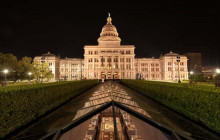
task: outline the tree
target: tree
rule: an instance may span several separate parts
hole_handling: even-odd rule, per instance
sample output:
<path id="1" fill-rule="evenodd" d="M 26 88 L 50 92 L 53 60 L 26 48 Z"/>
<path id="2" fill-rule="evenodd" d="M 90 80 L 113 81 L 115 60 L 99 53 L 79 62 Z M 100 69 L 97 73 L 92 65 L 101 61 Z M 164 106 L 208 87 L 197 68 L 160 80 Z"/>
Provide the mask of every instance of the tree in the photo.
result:
<path id="1" fill-rule="evenodd" d="M 4 71 L 2 70 L 7 69 L 9 70 L 9 75 L 11 79 L 14 75 L 15 70 L 18 68 L 18 62 L 17 57 L 12 54 L 6 54 L 0 53 L 0 71 Z"/>
<path id="2" fill-rule="evenodd" d="M 32 72 L 33 71 L 32 58 L 30 57 L 25 57 L 27 56 L 23 57 L 19 62 L 19 65 L 22 77 L 22 78 L 27 79 L 28 77 L 28 72 Z"/>
<path id="3" fill-rule="evenodd" d="M 15 71 L 15 75 L 14 77 L 15 81 L 19 79 L 26 79 L 30 78 L 28 76 L 28 72 L 32 72 L 33 71 L 32 58 L 30 57 L 24 56 L 26 57 L 24 57 L 19 61 L 18 62 L 18 66 L 16 70 Z"/>
<path id="4" fill-rule="evenodd" d="M 35 81 L 40 82 L 40 80 L 44 80 L 42 79 L 47 78 L 47 81 L 49 81 L 49 79 L 54 77 L 54 75 L 53 75 L 51 70 L 49 70 L 49 65 L 47 63 L 43 63 L 43 64 L 37 61 L 36 61 L 32 63 L 33 67 L 33 77 L 37 80 Z"/>
<path id="5" fill-rule="evenodd" d="M 15 82 L 19 79 L 23 80 L 24 79 L 29 79 L 29 77 L 28 73 L 31 72 L 33 77 L 37 79 L 35 80 L 39 82 L 41 78 L 42 79 L 47 78 L 47 81 L 54 77 L 51 70 L 49 70 L 49 67 L 47 63 L 40 64 L 42 63 L 38 62 L 33 62 L 32 64 L 32 58 L 30 57 L 24 57 L 20 60 L 18 61 L 16 56 L 15 56 L 12 54 L 6 54 L 0 53 L 0 71 L 3 71 L 4 69 L 8 69 L 10 73 L 10 78 Z"/>
<path id="6" fill-rule="evenodd" d="M 55 76 L 54 75 L 52 72 L 53 71 L 49 71 L 45 73 L 45 78 L 47 78 L 47 82 L 48 81 Z"/>

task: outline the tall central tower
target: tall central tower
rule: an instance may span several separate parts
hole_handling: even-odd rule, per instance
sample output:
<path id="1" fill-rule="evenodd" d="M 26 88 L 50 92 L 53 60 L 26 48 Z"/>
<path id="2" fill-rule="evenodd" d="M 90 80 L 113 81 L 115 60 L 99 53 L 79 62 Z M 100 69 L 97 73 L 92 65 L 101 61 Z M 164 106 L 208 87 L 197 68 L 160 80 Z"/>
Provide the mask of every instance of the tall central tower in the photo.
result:
<path id="1" fill-rule="evenodd" d="M 133 79 L 135 74 L 134 67 L 134 46 L 132 45 L 121 45 L 121 40 L 118 33 L 116 28 L 112 23 L 112 19 L 109 14 L 107 18 L 107 22 L 106 24 L 102 29 L 102 30 L 98 39 L 98 44 L 97 46 L 87 45 L 84 47 L 84 77 L 88 79 Z"/>

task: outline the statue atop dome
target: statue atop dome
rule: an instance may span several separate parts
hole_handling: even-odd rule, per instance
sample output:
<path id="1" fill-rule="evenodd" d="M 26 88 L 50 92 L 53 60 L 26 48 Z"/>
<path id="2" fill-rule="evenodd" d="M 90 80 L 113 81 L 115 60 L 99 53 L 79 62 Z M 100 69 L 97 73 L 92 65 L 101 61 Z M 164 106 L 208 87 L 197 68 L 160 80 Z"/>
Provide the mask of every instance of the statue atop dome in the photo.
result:
<path id="1" fill-rule="evenodd" d="M 113 24 L 111 22 L 112 20 L 110 16 L 110 13 L 108 13 L 107 24 Z"/>

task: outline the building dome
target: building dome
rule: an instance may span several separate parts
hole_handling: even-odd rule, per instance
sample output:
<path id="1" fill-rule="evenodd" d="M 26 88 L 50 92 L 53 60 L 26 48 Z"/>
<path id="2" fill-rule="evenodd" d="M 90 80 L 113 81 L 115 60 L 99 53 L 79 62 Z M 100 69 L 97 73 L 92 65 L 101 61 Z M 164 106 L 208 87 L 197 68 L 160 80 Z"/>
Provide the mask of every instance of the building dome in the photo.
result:
<path id="1" fill-rule="evenodd" d="M 112 18 L 110 17 L 110 13 L 107 19 L 107 23 L 102 29 L 101 33 L 100 34 L 100 38 L 99 36 L 98 42 L 103 41 L 121 41 L 121 39 L 117 36 L 119 35 L 116 28 L 112 23 Z"/>

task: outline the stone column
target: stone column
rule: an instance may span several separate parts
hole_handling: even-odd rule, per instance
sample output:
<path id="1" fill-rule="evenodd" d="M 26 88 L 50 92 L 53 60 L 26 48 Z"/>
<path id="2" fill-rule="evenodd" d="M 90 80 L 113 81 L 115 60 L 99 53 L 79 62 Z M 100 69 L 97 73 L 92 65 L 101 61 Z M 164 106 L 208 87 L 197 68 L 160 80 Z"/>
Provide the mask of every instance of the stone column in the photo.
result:
<path id="1" fill-rule="evenodd" d="M 120 67 L 120 56 L 116 57 L 118 58 L 118 69 L 121 70 Z"/>
<path id="2" fill-rule="evenodd" d="M 113 70 L 114 61 L 114 57 L 112 55 L 111 57 L 111 61 L 110 66 L 111 64 L 111 70 Z"/>
<path id="3" fill-rule="evenodd" d="M 127 62 L 126 61 L 127 57 L 124 57 L 124 78 L 127 79 L 128 78 L 127 75 L 127 67 L 126 66 Z"/>

